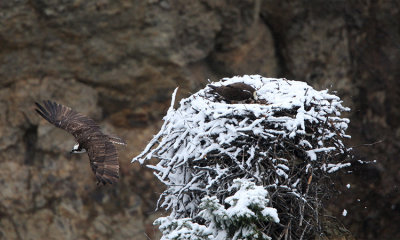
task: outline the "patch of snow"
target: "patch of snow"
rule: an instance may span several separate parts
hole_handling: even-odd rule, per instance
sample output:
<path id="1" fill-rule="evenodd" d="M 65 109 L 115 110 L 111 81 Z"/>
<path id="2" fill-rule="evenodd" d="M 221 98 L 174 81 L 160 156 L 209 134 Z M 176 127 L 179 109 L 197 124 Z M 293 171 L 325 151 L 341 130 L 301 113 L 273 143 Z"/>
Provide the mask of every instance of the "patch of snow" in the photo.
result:
<path id="1" fill-rule="evenodd" d="M 343 216 L 347 216 L 347 210 L 345 208 L 342 213 Z"/>
<path id="2" fill-rule="evenodd" d="M 231 189 L 238 189 L 234 195 L 226 198 L 224 202 L 230 205 L 226 212 L 227 216 L 234 219 L 244 217 L 256 217 L 255 213 L 253 209 L 263 209 L 262 212 L 263 216 L 267 217 L 271 217 L 274 222 L 279 222 L 278 214 L 275 208 L 266 207 L 269 201 L 267 197 L 268 193 L 262 186 L 257 186 L 253 183 L 243 179 L 236 179 Z"/>

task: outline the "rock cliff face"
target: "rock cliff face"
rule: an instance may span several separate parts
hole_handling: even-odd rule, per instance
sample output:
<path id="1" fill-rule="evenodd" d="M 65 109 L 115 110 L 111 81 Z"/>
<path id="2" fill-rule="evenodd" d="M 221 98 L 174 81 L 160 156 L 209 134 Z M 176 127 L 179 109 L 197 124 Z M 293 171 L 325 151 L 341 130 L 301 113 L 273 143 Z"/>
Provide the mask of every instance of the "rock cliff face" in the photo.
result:
<path id="1" fill-rule="evenodd" d="M 156 215 L 154 208 L 161 187 L 149 171 L 130 162 L 156 131 L 169 104 L 171 91 L 180 85 L 180 97 L 185 96 L 205 85 L 208 79 L 216 80 L 220 77 L 242 74 L 257 74 L 305 81 L 318 89 L 329 88 L 336 90 L 352 110 L 350 114 L 352 140 L 348 143 L 355 146 L 360 158 L 368 160 L 378 159 L 377 164 L 355 166 L 352 173 L 338 180 L 344 185 L 350 182 L 351 190 L 343 188 L 342 195 L 331 201 L 332 211 L 358 239 L 400 239 L 398 224 L 400 220 L 400 163 L 398 159 L 400 152 L 400 67 L 399 33 L 400 7 L 397 1 L 293 1 L 229 0 L 175 1 L 162 0 L 80 1 L 41 0 L 19 1 L 0 1 L 0 188 L 0 239 L 82 239 L 158 239 L 158 234 L 151 224 Z M 96 187 L 86 155 L 67 155 L 74 143 L 73 137 L 43 121 L 34 111 L 34 101 L 51 99 L 69 106 L 98 120 L 104 129 L 128 140 L 128 149 L 120 148 L 121 181 L 117 186 Z M 349 211 L 347 217 L 339 216 L 344 207 Z M 382 141 L 369 146 L 360 145 Z"/>

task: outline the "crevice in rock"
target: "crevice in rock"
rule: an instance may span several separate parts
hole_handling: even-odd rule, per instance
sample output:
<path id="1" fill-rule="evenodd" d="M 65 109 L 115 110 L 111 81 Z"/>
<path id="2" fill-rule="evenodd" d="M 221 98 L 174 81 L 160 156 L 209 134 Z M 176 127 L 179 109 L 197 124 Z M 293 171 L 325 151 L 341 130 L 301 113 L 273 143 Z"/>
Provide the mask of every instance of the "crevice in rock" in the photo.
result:
<path id="1" fill-rule="evenodd" d="M 14 219 L 12 215 L 5 209 L 9 209 L 7 207 L 0 203 L 0 219 L 4 218 L 9 220 L 12 226 L 13 227 L 17 238 L 15 239 L 21 240 L 23 239 L 21 235 L 21 234 L 18 229 L 18 225 Z M 0 231 L 0 239 L 3 239 L 4 235 L 3 236 L 2 231 Z"/>
<path id="2" fill-rule="evenodd" d="M 36 125 L 30 125 L 26 131 L 25 132 L 23 137 L 23 141 L 25 146 L 25 152 L 24 163 L 27 165 L 33 165 L 35 157 L 37 141 L 38 139 L 38 126 Z"/>
<path id="3" fill-rule="evenodd" d="M 270 31 L 271 33 L 274 45 L 275 53 L 277 61 L 278 66 L 277 77 L 283 77 L 291 79 L 294 78 L 291 72 L 288 68 L 286 62 L 287 64 L 287 60 L 285 58 L 283 50 L 286 49 L 285 44 L 284 38 L 281 35 L 273 26 L 265 15 L 261 13 L 260 16 L 261 21 L 263 22 Z"/>

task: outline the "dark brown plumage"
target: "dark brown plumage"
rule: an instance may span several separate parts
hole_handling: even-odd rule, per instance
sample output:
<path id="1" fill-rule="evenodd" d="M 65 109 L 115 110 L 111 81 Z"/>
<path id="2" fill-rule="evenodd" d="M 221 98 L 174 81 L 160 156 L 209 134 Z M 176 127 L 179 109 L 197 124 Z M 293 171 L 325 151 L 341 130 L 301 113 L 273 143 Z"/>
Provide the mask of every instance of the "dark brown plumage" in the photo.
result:
<path id="1" fill-rule="evenodd" d="M 250 99 L 255 99 L 255 89 L 249 85 L 244 83 L 235 83 L 223 86 L 219 86 L 219 87 L 211 85 L 207 85 L 210 87 L 221 96 L 227 100 L 232 101 L 242 101 Z"/>
<path id="2" fill-rule="evenodd" d="M 72 152 L 78 152 L 83 149 L 87 151 L 89 158 L 91 167 L 96 177 L 98 183 L 109 184 L 117 182 L 119 177 L 119 167 L 117 151 L 113 143 L 116 143 L 126 145 L 126 142 L 120 138 L 108 136 L 102 132 L 99 126 L 96 122 L 84 115 L 74 111 L 70 108 L 50 101 L 43 101 L 44 106 L 37 103 L 35 103 L 38 108 L 36 112 L 49 122 L 57 127 L 65 130 L 74 136 L 79 145 L 76 149 L 74 148 Z"/>

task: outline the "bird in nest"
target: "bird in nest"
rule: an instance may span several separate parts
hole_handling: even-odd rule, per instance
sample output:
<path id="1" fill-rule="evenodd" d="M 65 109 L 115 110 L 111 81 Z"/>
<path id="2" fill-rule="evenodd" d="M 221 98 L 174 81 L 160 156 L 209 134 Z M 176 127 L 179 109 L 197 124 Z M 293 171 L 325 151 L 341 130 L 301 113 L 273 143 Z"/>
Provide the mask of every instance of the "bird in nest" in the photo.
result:
<path id="1" fill-rule="evenodd" d="M 212 90 L 212 91 L 223 97 L 225 100 L 232 101 L 237 101 L 254 100 L 258 100 L 256 93 L 256 90 L 251 86 L 247 84 L 240 82 L 236 83 L 221 86 L 207 85 L 214 90 Z"/>
<path id="2" fill-rule="evenodd" d="M 114 145 L 115 144 L 127 145 L 125 141 L 119 137 L 106 135 L 101 130 L 99 125 L 94 120 L 63 105 L 50 101 L 44 101 L 44 107 L 38 103 L 35 103 L 37 107 L 36 112 L 50 123 L 57 127 L 65 130 L 73 135 L 76 139 L 78 143 L 72 149 L 71 153 L 79 153 L 88 152 L 90 163 L 92 170 L 95 174 L 98 184 L 116 183 L 119 178 L 119 164 L 117 151 Z"/>

